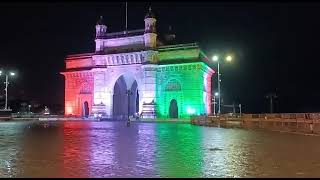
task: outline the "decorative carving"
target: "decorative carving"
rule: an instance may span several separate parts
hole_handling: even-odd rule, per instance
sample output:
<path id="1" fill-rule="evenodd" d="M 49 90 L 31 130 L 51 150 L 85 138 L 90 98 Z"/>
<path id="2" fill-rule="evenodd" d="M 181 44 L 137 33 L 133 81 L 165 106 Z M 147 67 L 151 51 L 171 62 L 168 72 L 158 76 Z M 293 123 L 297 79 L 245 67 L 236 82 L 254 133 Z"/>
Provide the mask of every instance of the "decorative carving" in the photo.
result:
<path id="1" fill-rule="evenodd" d="M 167 66 L 159 68 L 158 72 L 159 70 L 159 72 L 172 71 L 177 71 L 175 72 L 189 70 L 194 70 L 201 69 L 201 66 L 199 65 L 177 65 L 179 66 L 175 65 L 177 66 Z"/>
<path id="2" fill-rule="evenodd" d="M 138 63 L 138 54 L 135 54 L 135 63 Z"/>
<path id="3" fill-rule="evenodd" d="M 91 88 L 88 82 L 86 81 L 82 81 L 81 83 L 80 94 L 90 94 L 91 92 Z"/>
<path id="4" fill-rule="evenodd" d="M 180 91 L 181 90 L 181 86 L 179 82 L 175 80 L 171 80 L 170 83 L 169 81 L 165 88 L 166 91 Z"/>

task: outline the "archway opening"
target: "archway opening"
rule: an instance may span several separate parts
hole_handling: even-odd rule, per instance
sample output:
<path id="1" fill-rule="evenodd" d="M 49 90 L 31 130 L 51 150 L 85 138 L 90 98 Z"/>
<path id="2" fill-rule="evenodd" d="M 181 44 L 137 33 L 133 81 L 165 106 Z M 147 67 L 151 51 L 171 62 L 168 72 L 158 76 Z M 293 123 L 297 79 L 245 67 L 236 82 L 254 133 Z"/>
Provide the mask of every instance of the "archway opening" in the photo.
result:
<path id="1" fill-rule="evenodd" d="M 170 102 L 169 113 L 169 117 L 172 118 L 178 118 L 178 110 L 177 101 L 174 99 L 173 98 Z"/>
<path id="2" fill-rule="evenodd" d="M 83 104 L 83 116 L 87 118 L 89 115 L 89 106 L 87 101 L 86 100 Z"/>
<path id="3" fill-rule="evenodd" d="M 129 76 L 125 76 L 123 75 L 119 77 L 114 86 L 113 103 L 113 118 L 116 119 L 123 119 L 123 120 L 127 119 L 128 115 L 131 116 L 135 114 L 135 113 L 139 111 L 139 103 L 138 86 L 137 81 L 133 78 Z"/>
<path id="4" fill-rule="evenodd" d="M 129 104 L 130 102 L 129 109 L 129 115 L 131 116 L 135 114 L 137 111 L 138 113 L 139 105 L 138 89 L 138 85 L 136 80 L 135 79 L 130 89 L 130 96 L 129 100 L 130 98 Z"/>

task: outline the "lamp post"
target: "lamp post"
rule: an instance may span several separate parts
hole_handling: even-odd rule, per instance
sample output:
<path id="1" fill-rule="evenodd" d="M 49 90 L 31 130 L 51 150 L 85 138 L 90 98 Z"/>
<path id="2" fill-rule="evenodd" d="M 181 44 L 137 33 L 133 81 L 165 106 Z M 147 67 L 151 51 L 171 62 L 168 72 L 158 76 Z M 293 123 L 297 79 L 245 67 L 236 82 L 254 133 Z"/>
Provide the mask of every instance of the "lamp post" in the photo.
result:
<path id="1" fill-rule="evenodd" d="M 214 93 L 213 99 L 214 103 L 213 101 L 214 108 L 213 106 L 214 113 L 214 117 L 216 114 L 216 106 L 215 108 L 216 102 L 216 96 L 220 95 L 219 94 L 217 91 L 216 93 Z"/>
<path id="2" fill-rule="evenodd" d="M 217 62 L 218 76 L 218 91 L 219 95 L 218 104 L 218 113 L 220 116 L 221 112 L 221 80 L 220 67 L 219 56 L 215 55 L 212 58 L 213 61 Z M 231 62 L 233 58 L 231 55 L 227 55 L 225 58 L 225 59 L 227 62 Z"/>
<path id="3" fill-rule="evenodd" d="M 270 99 L 270 113 L 273 113 L 273 100 L 278 97 L 277 96 L 275 93 L 270 93 L 265 97 L 269 99 Z"/>
<path id="4" fill-rule="evenodd" d="M 9 74 L 6 73 L 5 75 L 6 79 L 5 84 L 5 90 L 4 88 L 5 92 L 5 98 L 6 96 L 5 102 L 5 106 L 4 110 L 8 110 L 7 105 L 8 107 L 8 85 L 9 83 L 8 78 L 9 76 L 13 76 L 16 74 L 13 72 L 9 72 Z M 1 76 L 3 72 L 1 70 L 0 72 L 0 76 Z"/>
<path id="5" fill-rule="evenodd" d="M 128 121 L 130 121 L 130 117 L 129 119 L 130 113 L 129 115 L 130 109 L 130 95 L 132 95 L 132 94 L 131 90 L 127 90 L 128 100 L 128 111 L 127 115 L 128 117 Z"/>

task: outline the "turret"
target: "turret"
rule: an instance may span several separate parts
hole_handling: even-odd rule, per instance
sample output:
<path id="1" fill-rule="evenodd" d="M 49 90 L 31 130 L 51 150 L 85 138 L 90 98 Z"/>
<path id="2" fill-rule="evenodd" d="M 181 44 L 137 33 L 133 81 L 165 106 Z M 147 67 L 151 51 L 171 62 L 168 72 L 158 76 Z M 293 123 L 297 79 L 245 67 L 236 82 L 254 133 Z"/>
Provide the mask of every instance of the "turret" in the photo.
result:
<path id="1" fill-rule="evenodd" d="M 103 16 L 100 16 L 100 18 L 97 23 L 96 26 L 96 39 L 98 39 L 104 36 L 106 32 L 107 28 L 107 27 L 108 26 L 104 25 L 103 20 Z"/>
<path id="2" fill-rule="evenodd" d="M 95 27 L 96 27 L 96 41 L 95 39 L 96 45 L 96 52 L 99 52 L 103 50 L 103 44 L 102 40 L 101 40 L 106 33 L 107 29 L 107 28 L 106 24 L 105 26 L 103 22 L 103 18 L 101 15 L 100 18 L 97 23 Z"/>
<path id="3" fill-rule="evenodd" d="M 149 11 L 146 15 L 144 20 L 145 22 L 145 31 L 144 35 L 145 47 L 150 48 L 155 48 L 156 46 L 157 35 L 156 32 L 156 20 L 155 16 L 152 11 L 151 7 L 149 7 Z"/>
<path id="4" fill-rule="evenodd" d="M 175 42 L 176 35 L 173 33 L 171 25 L 170 27 L 169 25 L 168 30 L 165 34 L 164 37 L 164 43 L 167 45 L 174 44 Z"/>

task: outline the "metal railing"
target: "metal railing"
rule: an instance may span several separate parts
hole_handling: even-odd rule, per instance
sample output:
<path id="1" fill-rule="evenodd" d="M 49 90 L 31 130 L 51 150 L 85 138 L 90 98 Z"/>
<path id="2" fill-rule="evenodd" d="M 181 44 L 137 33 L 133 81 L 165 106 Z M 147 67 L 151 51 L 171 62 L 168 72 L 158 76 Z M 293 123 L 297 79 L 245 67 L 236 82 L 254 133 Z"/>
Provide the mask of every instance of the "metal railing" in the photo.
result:
<path id="1" fill-rule="evenodd" d="M 272 114 L 242 114 L 242 118 L 250 118 L 254 119 L 257 118 L 274 119 L 310 119 L 316 119 L 320 120 L 320 113 L 274 113 Z"/>
<path id="2" fill-rule="evenodd" d="M 121 31 L 120 32 L 106 33 L 107 38 L 109 36 L 113 36 L 126 34 L 130 34 L 135 33 L 144 32 L 144 29 L 137 29 L 135 30 Z"/>
<path id="3" fill-rule="evenodd" d="M 275 113 L 273 114 L 241 114 L 241 116 L 225 114 L 221 114 L 220 116 L 211 116 L 213 115 L 205 116 L 195 116 L 190 119 L 192 119 L 196 121 L 202 121 L 200 122 L 216 120 L 222 121 L 226 120 L 245 121 L 277 121 L 282 122 L 280 121 L 286 122 L 288 121 L 293 122 L 291 121 L 298 122 L 310 122 L 308 123 L 316 122 L 320 122 L 320 113 Z"/>
<path id="4" fill-rule="evenodd" d="M 196 43 L 187 43 L 185 44 L 169 45 L 160 46 L 159 49 L 160 50 L 166 49 L 164 50 L 173 49 L 189 48 L 193 48 L 198 47 L 198 44 Z"/>

